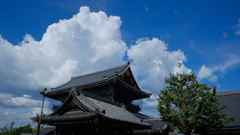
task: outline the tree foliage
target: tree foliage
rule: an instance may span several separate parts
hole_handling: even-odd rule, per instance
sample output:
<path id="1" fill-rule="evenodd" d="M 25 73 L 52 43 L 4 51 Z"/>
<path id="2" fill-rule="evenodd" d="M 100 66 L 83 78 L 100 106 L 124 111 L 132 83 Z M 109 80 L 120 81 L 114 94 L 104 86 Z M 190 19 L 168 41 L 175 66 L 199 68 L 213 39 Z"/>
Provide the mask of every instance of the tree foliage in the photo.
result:
<path id="1" fill-rule="evenodd" d="M 171 126 L 176 127 L 182 132 L 187 135 L 189 135 L 194 132 L 201 133 L 215 127 L 221 126 L 225 123 L 227 123 L 234 120 L 234 117 L 228 117 L 227 114 L 223 113 L 222 110 L 226 106 L 218 104 L 218 100 L 222 97 L 216 96 L 216 87 L 210 87 L 197 81 L 195 74 L 192 73 L 188 74 L 184 73 L 180 74 L 178 73 L 175 75 L 170 73 L 170 77 L 165 78 L 165 83 L 169 84 L 167 87 L 160 91 L 158 102 L 159 102 L 158 106 L 158 110 L 162 119 L 166 123 Z"/>
<path id="2" fill-rule="evenodd" d="M 29 123 L 27 125 L 16 128 L 13 127 L 15 123 L 16 122 L 12 122 L 9 127 L 7 124 L 3 129 L 3 131 L 4 132 L 0 133 L 0 135 L 20 135 L 22 133 L 35 133 L 37 132 L 33 132 L 37 129 L 33 129 Z"/>

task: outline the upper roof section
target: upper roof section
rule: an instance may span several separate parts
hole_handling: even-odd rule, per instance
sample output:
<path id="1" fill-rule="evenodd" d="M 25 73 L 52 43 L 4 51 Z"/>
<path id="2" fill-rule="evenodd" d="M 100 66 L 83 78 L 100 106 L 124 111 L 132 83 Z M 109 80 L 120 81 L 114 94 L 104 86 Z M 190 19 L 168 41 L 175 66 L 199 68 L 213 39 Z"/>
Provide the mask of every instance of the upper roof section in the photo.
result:
<path id="1" fill-rule="evenodd" d="M 82 75 L 80 76 L 72 77 L 71 80 L 66 83 L 59 86 L 55 88 L 51 88 L 54 90 L 58 90 L 69 89 L 73 87 L 74 86 L 78 86 L 89 85 L 98 82 L 106 81 L 112 78 L 117 75 L 121 75 L 130 68 L 130 63 L 126 63 L 126 64 L 119 66 L 115 67 L 100 71 L 91 73 L 89 74 Z"/>

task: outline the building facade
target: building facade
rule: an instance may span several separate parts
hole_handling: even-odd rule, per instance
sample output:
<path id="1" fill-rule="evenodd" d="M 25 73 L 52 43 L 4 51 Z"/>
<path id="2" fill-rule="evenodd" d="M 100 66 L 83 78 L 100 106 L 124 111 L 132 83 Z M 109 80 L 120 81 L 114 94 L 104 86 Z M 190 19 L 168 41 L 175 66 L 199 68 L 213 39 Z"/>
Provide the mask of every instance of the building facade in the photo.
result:
<path id="1" fill-rule="evenodd" d="M 163 123 L 160 119 L 154 120 L 150 117 L 149 117 L 138 112 L 141 110 L 139 104 L 132 103 L 135 101 L 150 97 L 152 94 L 141 90 L 134 78 L 129 63 L 123 65 L 92 73 L 80 76 L 72 77 L 71 80 L 57 87 L 50 90 L 39 92 L 45 97 L 61 101 L 62 105 L 54 105 L 52 109 L 54 111 L 50 114 L 45 114 L 34 117 L 33 121 L 43 124 L 55 127 L 54 134 L 61 135 L 95 134 L 102 135 L 110 135 L 114 134 L 118 135 L 137 134 L 165 134 L 170 131 L 166 124 Z"/>

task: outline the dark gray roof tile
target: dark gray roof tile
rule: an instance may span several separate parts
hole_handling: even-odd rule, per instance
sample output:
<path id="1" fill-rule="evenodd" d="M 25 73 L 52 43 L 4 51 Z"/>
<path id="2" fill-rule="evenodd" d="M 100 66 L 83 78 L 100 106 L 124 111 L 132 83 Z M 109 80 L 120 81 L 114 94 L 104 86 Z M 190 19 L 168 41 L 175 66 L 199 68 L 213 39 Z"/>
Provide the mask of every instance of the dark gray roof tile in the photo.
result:
<path id="1" fill-rule="evenodd" d="M 72 120 L 80 119 L 89 118 L 94 116 L 97 115 L 96 113 L 92 112 L 80 112 L 82 113 L 78 112 L 71 112 L 71 114 L 67 113 L 62 115 L 54 115 L 50 116 L 42 117 L 42 120 L 44 123 L 49 122 L 59 121 Z"/>
<path id="2" fill-rule="evenodd" d="M 152 125 L 151 129 L 141 130 L 137 130 L 133 132 L 137 133 L 159 133 L 160 131 L 164 131 L 167 127 L 167 125 L 160 119 L 158 119 L 154 118 L 156 119 L 151 118 L 149 119 L 144 119 L 143 121 L 148 123 Z"/>
<path id="3" fill-rule="evenodd" d="M 230 122 L 224 125 L 225 126 L 240 126 L 240 90 L 234 90 L 236 91 L 232 91 L 220 92 L 216 94 L 222 96 L 220 100 L 219 101 L 220 104 L 223 104 L 227 106 L 227 107 L 223 109 L 223 112 L 228 114 L 228 116 L 234 116 L 236 119 L 232 122 Z"/>
<path id="4" fill-rule="evenodd" d="M 125 109 L 123 105 L 111 103 L 112 101 L 105 99 L 103 101 L 103 98 L 96 95 L 87 94 L 87 92 L 79 90 L 77 91 L 74 87 L 70 92 L 68 97 L 61 107 L 58 108 L 54 113 L 47 115 L 46 115 L 41 119 L 46 122 L 51 121 L 62 120 L 66 120 L 83 119 L 95 116 L 96 115 L 100 115 L 108 119 L 109 119 L 126 122 L 128 123 L 132 123 L 144 126 L 150 126 L 152 125 L 145 122 L 142 122 L 141 120 Z M 70 101 L 72 98 L 77 99 L 77 104 L 81 106 L 83 108 L 87 108 L 88 112 L 79 111 L 67 112 L 60 114 L 61 110 L 70 103 L 72 103 Z"/>
<path id="5" fill-rule="evenodd" d="M 116 74 L 120 75 L 126 71 L 129 67 L 129 63 L 119 66 L 104 70 L 83 75 L 70 78 L 72 79 L 66 83 L 55 88 L 51 88 L 54 90 L 58 90 L 70 88 L 74 86 L 81 86 L 87 84 L 89 84 L 97 82 L 104 81 L 104 80 L 112 78 Z"/>
<path id="6" fill-rule="evenodd" d="M 92 101 L 98 108 L 99 110 L 103 110 L 100 112 L 102 112 L 101 115 L 103 115 L 103 116 L 111 119 L 118 120 L 126 122 L 134 123 L 144 125 L 150 125 L 148 124 L 140 121 L 142 120 L 138 118 L 132 114 L 123 107 L 116 106 L 105 102 L 103 101 L 88 97 L 88 99 Z"/>

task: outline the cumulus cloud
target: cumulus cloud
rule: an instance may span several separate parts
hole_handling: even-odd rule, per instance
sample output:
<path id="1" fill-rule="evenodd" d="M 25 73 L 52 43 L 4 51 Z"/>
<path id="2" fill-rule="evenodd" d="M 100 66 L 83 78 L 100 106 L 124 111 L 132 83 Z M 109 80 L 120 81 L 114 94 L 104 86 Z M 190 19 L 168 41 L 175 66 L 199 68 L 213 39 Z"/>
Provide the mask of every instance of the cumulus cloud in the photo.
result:
<path id="1" fill-rule="evenodd" d="M 10 123 L 14 121 L 15 123 L 14 127 L 15 126 L 16 127 L 26 125 L 29 123 L 27 122 L 31 122 L 28 115 L 26 115 L 26 113 L 21 110 L 16 111 L 16 109 L 2 108 L 0 105 L 0 116 L 1 118 L 0 127 L 4 127 L 6 125 L 10 125 Z"/>
<path id="2" fill-rule="evenodd" d="M 127 49 L 126 43 L 122 40 L 120 29 L 121 23 L 120 17 L 114 16 L 108 16 L 103 12 L 90 12 L 89 7 L 81 7 L 79 12 L 71 18 L 62 20 L 49 26 L 40 41 L 36 41 L 30 34 L 26 34 L 22 42 L 16 45 L 9 42 L 0 35 L 0 88 L 3 93 L 0 94 L 0 108 L 4 108 L 5 111 L 0 111 L 0 116 L 4 123 L 0 123 L 1 124 L 5 125 L 13 121 L 20 124 L 27 124 L 22 122 L 30 121 L 29 116 L 33 116 L 37 113 L 40 114 L 41 101 L 32 99 L 29 95 L 18 96 L 7 93 L 11 90 L 11 94 L 19 90 L 35 90 L 47 87 L 48 88 L 55 87 L 69 80 L 73 76 L 74 76 L 115 66 L 124 63 L 123 58 Z M 45 112 L 50 112 L 50 109 L 44 108 Z M 48 106 L 49 102 L 45 102 L 45 106 Z"/>
<path id="3" fill-rule="evenodd" d="M 147 107 L 145 108 L 150 107 L 156 107 L 158 104 L 158 100 L 157 102 L 158 96 L 156 94 L 152 94 L 154 95 L 151 95 L 149 99 L 143 99 L 143 106 Z"/>
<path id="4" fill-rule="evenodd" d="M 122 40 L 120 28 L 122 22 L 120 18 L 116 16 L 108 16 L 103 12 L 90 12 L 89 7 L 81 7 L 79 12 L 70 19 L 60 20 L 59 22 L 49 25 L 41 40 L 37 42 L 30 34 L 26 34 L 22 42 L 17 45 L 13 45 L 0 36 L 0 87 L 2 90 L 7 89 L 11 86 L 15 88 L 30 90 L 34 90 L 47 87 L 55 87 L 69 80 L 70 77 L 119 65 L 124 63 L 125 52 L 127 56 L 132 62 L 131 66 L 135 76 L 138 81 L 141 88 L 154 94 L 149 100 L 145 100 L 143 112 L 148 115 L 147 110 L 151 109 L 152 115 L 156 116 L 156 106 L 157 102 L 156 95 L 165 85 L 164 80 L 170 73 L 183 72 L 188 73 L 192 71 L 183 64 L 181 68 L 177 68 L 177 63 L 186 61 L 186 55 L 180 50 L 172 51 L 168 51 L 167 44 L 157 38 L 148 39 L 144 38 L 138 39 L 135 44 L 128 48 L 125 42 Z M 19 117 L 26 118 L 21 114 L 26 114 L 31 117 L 37 113 L 40 114 L 40 109 L 41 101 L 32 99 L 30 95 L 16 96 L 4 93 L 0 93 L 1 102 L 0 106 L 9 106 L 5 112 L 0 111 L 1 117 L 12 115 L 12 119 Z M 15 113 L 11 107 L 19 107 Z M 45 112 L 49 114 L 50 110 L 46 108 Z M 18 111 L 23 108 L 25 110 Z"/>
<path id="5" fill-rule="evenodd" d="M 36 116 L 36 114 L 40 114 L 41 112 L 41 110 L 42 100 L 37 100 L 33 99 L 32 100 L 30 95 L 25 94 L 22 96 L 20 96 L 14 97 L 12 94 L 0 93 L 0 102 L 1 100 L 0 107 L 0 117 L 2 122 L 0 122 L 0 127 L 2 127 L 14 121 L 17 124 L 14 126 L 22 126 L 27 124 L 28 123 L 32 123 L 30 118 Z M 46 113 L 51 113 L 50 106 L 49 108 L 50 104 L 49 101 L 45 101 L 44 106 L 43 113 L 48 114 Z"/>
<path id="6" fill-rule="evenodd" d="M 139 79 L 140 77 L 139 83 L 141 87 L 145 90 L 150 91 L 157 94 L 161 89 L 165 87 L 165 83 L 164 79 L 171 73 L 182 72 L 188 73 L 192 71 L 191 70 L 187 68 L 186 68 L 183 63 L 181 68 L 177 68 L 177 63 L 181 63 L 185 61 L 186 61 L 186 57 L 182 51 L 181 50 L 173 51 L 171 52 L 167 50 L 167 44 L 166 44 L 162 41 L 156 38 L 150 39 L 145 38 L 147 39 L 141 39 L 137 40 L 135 45 L 132 45 L 128 51 L 127 52 L 128 57 L 132 60 L 132 65 L 133 71 L 136 76 L 137 74 Z"/>
<path id="7" fill-rule="evenodd" d="M 203 65 L 199 71 L 197 75 L 198 79 L 202 80 L 203 79 L 207 79 L 211 82 L 216 82 L 218 78 L 216 75 L 213 75 L 214 70 L 211 68 L 209 68 L 204 65 Z"/>
<path id="8" fill-rule="evenodd" d="M 40 107 L 34 107 L 29 109 L 32 111 L 31 114 L 28 115 L 31 117 L 35 117 L 37 113 L 38 115 L 41 114 L 41 110 L 42 108 Z M 48 114 L 53 112 L 51 111 L 47 106 L 43 108 L 43 113 L 44 114 Z M 29 110 L 29 112 L 30 112 L 30 111 Z"/>
<path id="9" fill-rule="evenodd" d="M 33 107 L 39 107 L 37 106 L 41 105 L 42 101 L 38 100 L 35 100 L 30 98 L 31 96 L 25 94 L 21 97 L 14 97 L 12 94 L 0 93 L 0 98 L 1 102 L 0 105 L 4 105 L 10 107 L 22 107 L 26 108 Z M 48 102 L 44 103 L 48 105 Z"/>
<path id="10" fill-rule="evenodd" d="M 198 73 L 198 77 L 201 79 L 207 78 L 211 76 L 213 71 L 212 70 L 211 68 L 208 68 L 204 65 L 203 65 Z"/>
<path id="11" fill-rule="evenodd" d="M 143 108 L 141 112 L 147 115 L 154 117 L 158 117 L 157 105 L 158 103 L 157 98 L 157 94 L 159 94 L 161 89 L 162 89 L 166 86 L 165 82 L 165 78 L 169 76 L 170 73 L 174 74 L 179 73 L 189 73 L 192 71 L 186 67 L 182 62 L 186 61 L 186 57 L 182 51 L 181 50 L 173 51 L 168 51 L 167 44 L 157 38 L 147 39 L 149 38 L 142 38 L 138 40 L 137 40 L 135 44 L 130 47 L 127 52 L 129 59 L 131 59 L 133 64 L 131 66 L 133 70 L 134 75 L 137 75 L 137 77 L 140 87 L 144 90 L 153 93 L 153 95 L 148 99 L 144 99 L 143 102 Z M 179 69 L 177 66 L 178 63 L 181 63 L 182 65 Z"/>
<path id="12" fill-rule="evenodd" d="M 10 123 L 14 121 L 15 123 L 14 127 L 18 127 L 20 126 L 27 125 L 29 123 L 33 125 L 32 120 L 30 118 L 34 116 L 36 116 L 36 114 L 40 114 L 41 110 L 41 107 L 25 108 L 8 108 L 0 106 L 0 119 L 1 117 L 0 127 L 4 127 L 5 125 L 9 125 Z M 45 114 L 47 114 L 51 112 L 49 108 L 48 107 L 44 107 L 43 112 Z"/>
<path id="13" fill-rule="evenodd" d="M 0 74 L 2 75 L 0 78 L 0 86 L 5 86 L 14 85 L 17 87 L 27 89 L 36 89 L 44 87 L 55 87 L 70 79 L 70 76 L 76 75 L 117 65 L 123 62 L 123 57 L 127 48 L 126 44 L 122 41 L 120 29 L 121 21 L 119 17 L 115 16 L 108 16 L 103 12 L 90 12 L 89 7 L 81 7 L 79 13 L 67 20 L 62 20 L 49 26 L 40 41 L 36 41 L 30 34 L 26 34 L 22 42 L 17 45 L 13 45 L 6 40 L 0 37 Z"/>
<path id="14" fill-rule="evenodd" d="M 159 113 L 157 109 L 158 101 L 158 95 L 154 94 L 152 95 L 151 96 L 151 97 L 147 99 L 143 99 L 143 103 L 141 113 L 145 114 L 152 117 L 159 117 L 158 113 L 159 115 Z"/>

